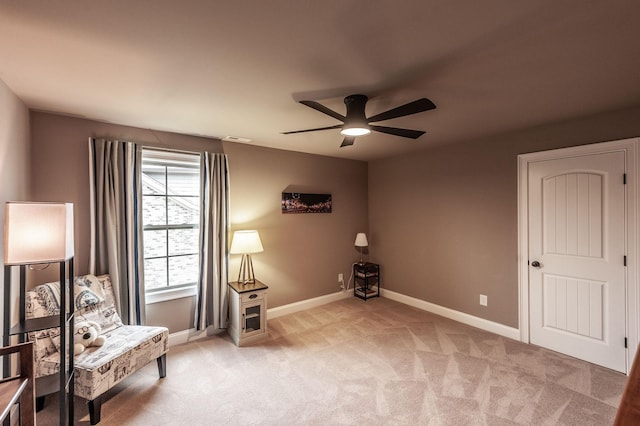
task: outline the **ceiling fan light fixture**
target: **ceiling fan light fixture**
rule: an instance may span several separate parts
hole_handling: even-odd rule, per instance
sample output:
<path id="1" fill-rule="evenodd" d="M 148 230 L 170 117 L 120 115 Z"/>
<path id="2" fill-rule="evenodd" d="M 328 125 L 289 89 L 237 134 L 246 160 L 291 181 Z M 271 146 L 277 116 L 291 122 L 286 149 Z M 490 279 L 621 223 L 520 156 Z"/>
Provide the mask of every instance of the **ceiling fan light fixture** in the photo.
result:
<path id="1" fill-rule="evenodd" d="M 367 127 L 359 125 L 353 125 L 355 126 L 344 127 L 341 131 L 340 133 L 345 136 L 362 136 L 367 135 L 371 133 L 371 130 Z"/>

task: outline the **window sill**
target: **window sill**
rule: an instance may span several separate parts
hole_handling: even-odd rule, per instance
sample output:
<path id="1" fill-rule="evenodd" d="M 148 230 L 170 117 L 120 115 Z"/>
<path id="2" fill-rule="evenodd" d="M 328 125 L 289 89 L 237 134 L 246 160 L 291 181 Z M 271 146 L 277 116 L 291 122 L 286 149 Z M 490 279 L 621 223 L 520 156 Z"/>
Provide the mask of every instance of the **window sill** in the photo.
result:
<path id="1" fill-rule="evenodd" d="M 195 284 L 194 286 L 184 287 L 152 292 L 145 293 L 145 302 L 147 305 L 182 298 L 196 296 L 197 292 Z"/>

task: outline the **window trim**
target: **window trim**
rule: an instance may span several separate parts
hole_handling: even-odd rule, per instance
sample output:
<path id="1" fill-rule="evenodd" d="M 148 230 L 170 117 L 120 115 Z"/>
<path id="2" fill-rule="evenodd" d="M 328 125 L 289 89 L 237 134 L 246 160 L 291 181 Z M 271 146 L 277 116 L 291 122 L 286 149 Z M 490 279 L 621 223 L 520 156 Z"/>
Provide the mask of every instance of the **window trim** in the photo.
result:
<path id="1" fill-rule="evenodd" d="M 142 157 L 142 162 L 153 166 L 158 165 L 165 167 L 175 167 L 197 169 L 201 174 L 200 165 L 201 153 L 151 149 L 143 148 Z M 197 282 L 195 283 L 181 284 L 174 286 L 168 285 L 162 288 L 147 289 L 145 284 L 144 292 L 146 305 L 183 298 L 197 296 Z M 199 228 L 199 225 L 189 224 L 183 225 L 151 225 L 143 226 L 144 230 L 157 228 L 158 230 Z M 160 257 L 168 259 L 175 256 L 168 254 Z M 162 195 L 168 197 L 168 192 Z M 198 201 L 202 195 L 198 195 Z M 141 191 L 141 198 L 144 194 Z M 143 256 L 143 260 L 148 259 Z M 191 254 L 197 254 L 197 247 L 196 252 Z M 198 274 L 200 273 L 198 266 Z"/>
<path id="2" fill-rule="evenodd" d="M 145 305 L 153 304 L 188 297 L 193 297 L 197 295 L 197 284 L 193 284 L 188 286 L 168 288 L 160 290 L 150 291 L 145 290 Z"/>

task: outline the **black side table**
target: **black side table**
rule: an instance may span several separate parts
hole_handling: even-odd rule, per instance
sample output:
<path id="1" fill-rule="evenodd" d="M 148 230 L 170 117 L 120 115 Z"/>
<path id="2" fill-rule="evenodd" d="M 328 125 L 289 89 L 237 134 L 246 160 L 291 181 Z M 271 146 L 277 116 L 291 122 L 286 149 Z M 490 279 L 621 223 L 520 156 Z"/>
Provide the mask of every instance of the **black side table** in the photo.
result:
<path id="1" fill-rule="evenodd" d="M 366 300 L 373 297 L 380 297 L 380 268 L 378 264 L 366 262 L 368 263 L 356 263 L 353 265 L 354 285 L 354 296 Z"/>

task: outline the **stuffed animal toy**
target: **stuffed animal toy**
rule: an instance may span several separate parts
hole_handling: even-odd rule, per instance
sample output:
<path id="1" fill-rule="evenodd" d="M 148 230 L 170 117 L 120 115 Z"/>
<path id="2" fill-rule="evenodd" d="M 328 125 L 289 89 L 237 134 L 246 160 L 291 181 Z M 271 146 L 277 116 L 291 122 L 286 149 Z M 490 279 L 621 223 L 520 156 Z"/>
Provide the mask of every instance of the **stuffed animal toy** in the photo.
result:
<path id="1" fill-rule="evenodd" d="M 107 338 L 99 335 L 101 330 L 99 325 L 95 322 L 91 321 L 81 321 L 74 324 L 74 354 L 77 355 L 85 351 L 85 349 L 91 346 L 103 346 Z"/>

